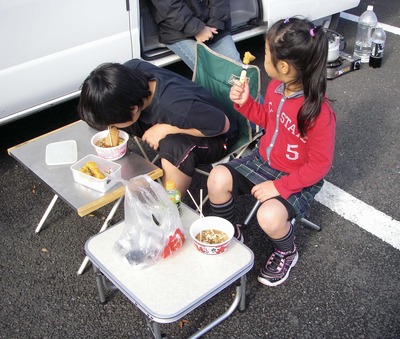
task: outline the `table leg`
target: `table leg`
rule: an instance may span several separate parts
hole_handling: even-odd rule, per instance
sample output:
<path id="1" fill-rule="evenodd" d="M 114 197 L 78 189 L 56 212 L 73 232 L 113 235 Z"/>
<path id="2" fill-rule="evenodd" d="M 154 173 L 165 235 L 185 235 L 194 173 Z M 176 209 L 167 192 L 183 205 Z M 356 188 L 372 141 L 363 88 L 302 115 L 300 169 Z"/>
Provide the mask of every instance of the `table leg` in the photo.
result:
<path id="1" fill-rule="evenodd" d="M 240 311 L 244 311 L 246 307 L 246 291 L 247 277 L 245 273 L 240 279 L 241 297 L 239 308 Z"/>
<path id="2" fill-rule="evenodd" d="M 58 198 L 58 195 L 55 194 L 52 200 L 48 206 L 38 225 L 35 231 L 35 233 L 39 233 L 44 223 L 53 207 L 56 202 Z"/>
<path id="3" fill-rule="evenodd" d="M 95 276 L 97 286 L 99 294 L 100 302 L 104 304 L 106 299 L 105 300 L 104 284 L 103 279 L 103 275 L 98 268 L 94 265 L 93 264 L 93 268 Z"/>
<path id="4" fill-rule="evenodd" d="M 241 281 L 240 285 L 236 287 L 236 295 L 233 302 L 227 311 L 225 312 L 213 321 L 199 331 L 192 335 L 190 338 L 191 339 L 199 338 L 230 316 L 236 309 L 240 302 L 242 298 L 242 293 L 246 291 L 243 290 L 242 283 L 242 278 L 244 277 L 241 277 Z"/>
<path id="5" fill-rule="evenodd" d="M 161 333 L 161 329 L 160 324 L 151 319 L 144 314 L 143 315 L 144 317 L 148 328 L 153 335 L 154 338 L 157 339 L 162 339 L 163 337 Z"/>
<path id="6" fill-rule="evenodd" d="M 102 226 L 99 232 L 97 233 L 100 233 L 104 231 L 108 227 L 122 200 L 124 196 L 122 196 L 116 201 L 108 216 Z M 78 275 L 82 274 L 85 268 L 89 261 L 89 258 L 86 256 L 83 261 L 77 273 Z"/>

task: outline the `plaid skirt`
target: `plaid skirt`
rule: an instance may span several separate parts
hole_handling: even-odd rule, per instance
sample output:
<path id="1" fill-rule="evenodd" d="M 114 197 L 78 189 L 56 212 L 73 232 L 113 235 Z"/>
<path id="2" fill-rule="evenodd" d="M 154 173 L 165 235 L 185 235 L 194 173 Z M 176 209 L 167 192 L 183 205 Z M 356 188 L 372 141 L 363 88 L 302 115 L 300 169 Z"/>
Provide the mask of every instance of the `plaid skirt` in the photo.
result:
<path id="1" fill-rule="evenodd" d="M 255 148 L 251 154 L 242 158 L 230 160 L 226 165 L 230 166 L 255 185 L 259 184 L 268 180 L 274 180 L 278 179 L 287 173 L 273 169 L 260 155 L 258 148 Z M 311 186 L 303 188 L 301 191 L 291 195 L 286 199 L 294 208 L 296 216 L 303 216 L 306 211 L 314 199 L 315 195 L 320 191 L 324 183 L 323 179 Z"/>

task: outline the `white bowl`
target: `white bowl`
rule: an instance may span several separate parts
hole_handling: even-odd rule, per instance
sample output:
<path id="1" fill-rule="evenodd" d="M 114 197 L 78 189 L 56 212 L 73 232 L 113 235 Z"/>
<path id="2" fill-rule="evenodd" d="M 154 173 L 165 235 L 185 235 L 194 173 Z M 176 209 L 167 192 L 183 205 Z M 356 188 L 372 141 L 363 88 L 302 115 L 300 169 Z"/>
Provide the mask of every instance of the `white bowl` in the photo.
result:
<path id="1" fill-rule="evenodd" d="M 100 147 L 95 145 L 99 140 L 103 139 L 108 136 L 109 130 L 105 130 L 95 134 L 91 139 L 91 143 L 95 149 L 98 156 L 105 159 L 110 160 L 117 160 L 121 158 L 126 154 L 127 148 L 127 143 L 129 138 L 129 134 L 124 131 L 119 130 L 119 137 L 124 139 L 123 143 L 117 146 L 111 147 Z"/>
<path id="2" fill-rule="evenodd" d="M 225 219 L 219 217 L 213 216 L 208 216 L 201 218 L 197 219 L 190 227 L 190 235 L 193 240 L 194 244 L 198 250 L 202 253 L 209 255 L 216 255 L 224 253 L 227 249 L 230 242 L 234 234 L 234 227 L 230 222 Z M 205 230 L 212 230 L 210 229 L 224 232 L 228 237 L 226 241 L 216 244 L 211 244 L 200 241 L 195 238 L 201 232 Z"/>

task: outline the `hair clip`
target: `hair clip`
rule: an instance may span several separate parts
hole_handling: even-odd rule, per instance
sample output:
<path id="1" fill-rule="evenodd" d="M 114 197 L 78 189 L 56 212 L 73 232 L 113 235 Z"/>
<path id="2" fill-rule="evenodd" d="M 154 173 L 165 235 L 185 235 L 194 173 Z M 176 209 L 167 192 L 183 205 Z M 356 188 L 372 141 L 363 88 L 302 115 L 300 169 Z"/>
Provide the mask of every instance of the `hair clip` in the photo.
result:
<path id="1" fill-rule="evenodd" d="M 309 32 L 312 37 L 316 36 L 315 35 L 315 31 L 314 31 L 316 27 L 315 27 L 311 29 L 310 30 Z"/>
<path id="2" fill-rule="evenodd" d="M 286 18 L 283 23 L 285 24 L 289 23 L 289 18 Z"/>

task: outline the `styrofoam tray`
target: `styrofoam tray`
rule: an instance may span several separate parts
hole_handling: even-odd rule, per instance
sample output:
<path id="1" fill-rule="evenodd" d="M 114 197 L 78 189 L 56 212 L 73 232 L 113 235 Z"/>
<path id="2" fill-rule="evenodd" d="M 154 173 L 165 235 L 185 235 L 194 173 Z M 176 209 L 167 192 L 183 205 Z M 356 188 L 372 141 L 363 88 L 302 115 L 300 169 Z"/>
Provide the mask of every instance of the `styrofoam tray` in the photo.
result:
<path id="1" fill-rule="evenodd" d="M 116 163 L 99 157 L 94 155 L 87 155 L 71 166 L 71 169 L 73 174 L 74 180 L 78 183 L 95 190 L 103 193 L 107 191 L 116 184 L 119 182 L 117 180 L 121 178 L 121 165 Z M 86 174 L 79 170 L 89 161 L 95 161 L 99 169 L 107 177 L 103 179 L 99 179 Z"/>
<path id="2" fill-rule="evenodd" d="M 46 153 L 45 160 L 47 165 L 63 165 L 75 163 L 77 160 L 77 144 L 75 140 L 66 140 L 68 141 L 63 141 L 51 143 L 46 146 Z"/>

